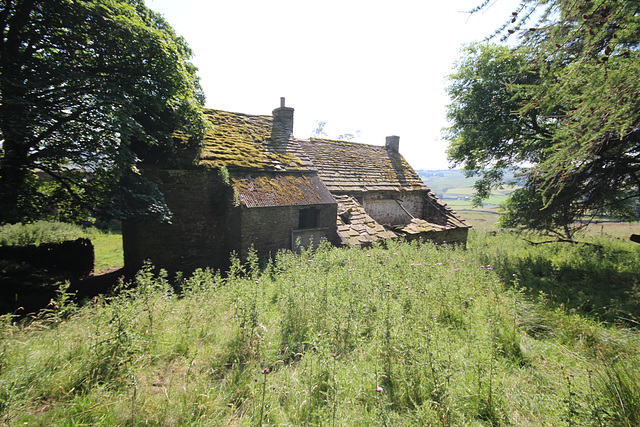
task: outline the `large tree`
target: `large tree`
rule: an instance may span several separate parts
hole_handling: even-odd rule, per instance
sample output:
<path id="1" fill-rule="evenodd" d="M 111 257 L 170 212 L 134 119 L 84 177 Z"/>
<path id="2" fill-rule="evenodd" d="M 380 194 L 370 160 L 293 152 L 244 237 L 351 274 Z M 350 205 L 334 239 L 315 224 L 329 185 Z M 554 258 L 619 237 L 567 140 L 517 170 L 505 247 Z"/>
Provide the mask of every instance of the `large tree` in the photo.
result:
<path id="1" fill-rule="evenodd" d="M 139 160 L 154 161 L 191 162 L 195 158 L 199 140 L 207 125 L 201 110 L 204 98 L 197 79 L 195 67 L 188 61 L 192 53 L 184 40 L 177 36 L 162 16 L 148 9 L 142 0 L 0 0 L 0 223 L 32 218 L 54 210 L 68 215 L 86 208 L 120 217 L 144 212 L 167 213 L 160 194 L 135 171 Z M 173 138 L 177 131 L 191 138 Z"/>
<path id="2" fill-rule="evenodd" d="M 497 33 L 507 37 L 519 36 L 518 42 L 509 46 L 477 45 L 466 49 L 466 55 L 459 63 L 457 72 L 451 75 L 449 117 L 452 124 L 445 135 L 450 141 L 449 156 L 454 163 L 463 165 L 469 175 L 480 174 L 478 197 L 485 197 L 494 186 L 502 185 L 501 176 L 507 168 L 518 168 L 522 186 L 506 205 L 505 223 L 571 236 L 575 219 L 587 214 L 610 212 L 628 218 L 631 214 L 632 200 L 640 195 L 640 78 L 640 1 L 624 1 L 522 0 L 520 5 Z M 489 7 L 488 1 L 477 8 Z"/>

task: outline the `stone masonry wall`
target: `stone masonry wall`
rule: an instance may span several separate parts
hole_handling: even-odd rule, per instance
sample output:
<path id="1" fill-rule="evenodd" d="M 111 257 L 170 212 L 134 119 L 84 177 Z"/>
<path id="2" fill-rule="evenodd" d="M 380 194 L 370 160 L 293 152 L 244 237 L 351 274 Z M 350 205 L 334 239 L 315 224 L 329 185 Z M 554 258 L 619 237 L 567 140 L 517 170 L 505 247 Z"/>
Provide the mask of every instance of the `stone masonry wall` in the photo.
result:
<path id="1" fill-rule="evenodd" d="M 144 169 L 145 176 L 157 183 L 174 215 L 170 224 L 164 224 L 153 221 L 128 221 L 123 224 L 123 242 L 125 266 L 131 272 L 137 270 L 145 260 L 149 260 L 155 265 L 171 271 L 179 271 L 190 272 L 199 267 L 219 267 L 227 264 L 229 255 L 228 244 L 225 235 L 227 208 L 232 197 L 232 190 L 224 184 L 215 170 L 168 170 Z"/>
<path id="2" fill-rule="evenodd" d="M 416 239 L 420 239 L 423 241 L 430 241 L 437 244 L 462 244 L 465 248 L 468 236 L 468 228 L 458 227 L 440 231 L 425 232 L 415 235 L 407 235 L 404 239 L 408 241 Z"/>
<path id="3" fill-rule="evenodd" d="M 298 229 L 299 217 L 299 211 L 310 206 L 285 206 L 280 207 L 248 208 L 244 207 L 240 208 L 241 221 L 240 246 L 240 255 L 244 257 L 252 244 L 260 257 L 273 256 L 281 249 L 292 249 L 292 230 Z M 319 209 L 317 228 L 327 228 L 326 237 L 331 241 L 335 241 L 335 233 L 337 213 L 337 205 L 320 205 L 315 207 Z"/>
<path id="4" fill-rule="evenodd" d="M 421 192 L 408 192 L 399 194 L 390 192 L 373 192 L 362 195 L 363 206 L 368 215 L 381 224 L 389 224 L 394 225 L 401 224 L 405 224 L 411 221 L 411 217 L 402 208 L 394 198 L 398 199 L 404 208 L 412 215 L 418 219 L 422 216 L 424 200 L 423 201 L 424 194 Z"/>

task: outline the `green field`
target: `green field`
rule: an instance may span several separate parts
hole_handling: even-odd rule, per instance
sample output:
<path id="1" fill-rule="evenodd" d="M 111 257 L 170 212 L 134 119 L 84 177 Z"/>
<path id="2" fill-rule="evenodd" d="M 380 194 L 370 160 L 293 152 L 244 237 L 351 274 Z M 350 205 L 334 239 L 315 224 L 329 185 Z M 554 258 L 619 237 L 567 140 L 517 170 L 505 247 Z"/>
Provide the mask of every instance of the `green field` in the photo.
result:
<path id="1" fill-rule="evenodd" d="M 478 178 L 466 178 L 460 170 L 418 170 L 417 172 L 426 184 L 438 197 L 451 206 L 458 206 L 471 207 L 470 199 L 474 192 L 473 186 Z M 505 201 L 512 188 L 507 186 L 506 188 L 497 190 L 485 201 L 485 205 L 489 207 L 494 207 Z M 508 176 L 507 179 L 512 179 L 512 176 Z"/>

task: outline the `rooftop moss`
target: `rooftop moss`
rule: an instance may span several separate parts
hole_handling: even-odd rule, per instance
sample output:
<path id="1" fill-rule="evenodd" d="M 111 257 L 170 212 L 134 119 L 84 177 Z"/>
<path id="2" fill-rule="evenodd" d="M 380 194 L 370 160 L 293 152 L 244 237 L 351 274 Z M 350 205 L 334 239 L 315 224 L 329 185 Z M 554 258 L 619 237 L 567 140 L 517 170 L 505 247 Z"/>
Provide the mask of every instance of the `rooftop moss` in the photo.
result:
<path id="1" fill-rule="evenodd" d="M 286 206 L 297 205 L 304 205 L 333 204 L 334 200 L 316 176 L 308 176 L 297 174 L 276 174 L 272 176 L 266 175 L 251 176 L 232 176 L 232 184 L 242 203 L 248 207 Z"/>
<path id="2" fill-rule="evenodd" d="M 209 131 L 204 138 L 202 150 L 199 163 L 207 166 L 261 170 L 301 170 L 305 169 L 300 159 L 293 154 L 286 152 L 286 147 L 277 146 L 270 138 L 274 119 L 270 116 L 251 115 L 215 110 L 206 110 L 206 114 L 213 125 L 213 130 Z"/>

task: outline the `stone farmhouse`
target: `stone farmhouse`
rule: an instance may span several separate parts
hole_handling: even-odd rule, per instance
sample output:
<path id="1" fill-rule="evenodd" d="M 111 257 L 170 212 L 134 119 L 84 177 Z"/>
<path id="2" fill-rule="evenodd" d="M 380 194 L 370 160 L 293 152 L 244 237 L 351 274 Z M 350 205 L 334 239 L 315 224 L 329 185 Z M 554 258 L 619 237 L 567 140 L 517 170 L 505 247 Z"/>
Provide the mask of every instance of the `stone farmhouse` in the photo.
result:
<path id="1" fill-rule="evenodd" d="M 325 239 L 337 246 L 368 245 L 379 240 L 393 238 L 417 239 L 466 244 L 469 225 L 436 197 L 399 153 L 399 136 L 387 137 L 385 146 L 316 138 L 298 139 L 293 136 L 293 108 L 286 107 L 282 97 L 280 107 L 274 110 L 272 116 L 252 115 L 215 110 L 206 111 L 215 128 L 206 135 L 198 166 L 192 168 L 170 169 L 158 166 L 144 166 L 143 173 L 158 185 L 174 215 L 171 224 L 136 221 L 123 223 L 123 243 L 126 268 L 136 270 L 145 259 L 171 271 L 191 271 L 199 267 L 226 268 L 232 250 L 244 258 L 252 245 L 261 257 L 274 255 L 280 250 L 316 244 Z"/>

